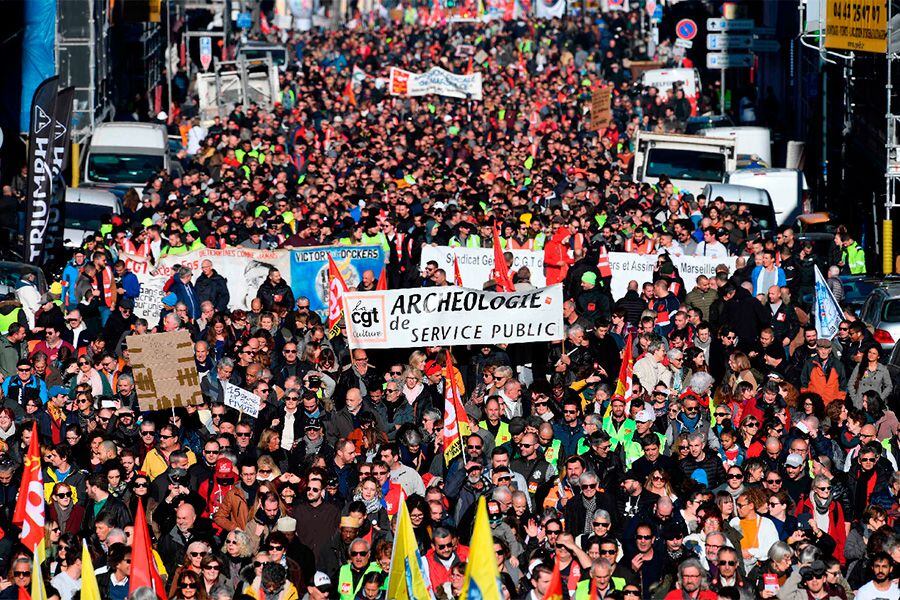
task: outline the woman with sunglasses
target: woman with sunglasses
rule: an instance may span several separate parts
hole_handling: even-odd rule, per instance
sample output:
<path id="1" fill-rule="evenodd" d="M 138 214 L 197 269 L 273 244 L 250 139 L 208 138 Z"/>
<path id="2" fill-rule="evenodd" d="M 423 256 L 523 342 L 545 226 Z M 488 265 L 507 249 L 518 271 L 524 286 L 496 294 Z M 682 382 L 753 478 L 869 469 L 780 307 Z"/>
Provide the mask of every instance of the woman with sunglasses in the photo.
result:
<path id="1" fill-rule="evenodd" d="M 221 567 L 223 575 L 230 586 L 234 589 L 239 589 L 243 580 L 243 571 L 250 569 L 252 551 L 250 537 L 240 529 L 236 529 L 228 533 L 224 541 Z"/>
<path id="2" fill-rule="evenodd" d="M 252 562 L 241 572 L 241 581 L 235 589 L 240 591 L 240 593 L 254 595 L 254 587 L 258 591 L 264 566 L 272 561 L 266 549 L 255 553 Z"/>
<path id="3" fill-rule="evenodd" d="M 84 504 L 76 504 L 73 489 L 70 485 L 64 482 L 59 482 L 53 486 L 47 506 L 47 519 L 57 522 L 62 533 L 78 534 L 82 528 L 85 512 Z"/>
<path id="4" fill-rule="evenodd" d="M 812 489 L 809 496 L 805 496 L 799 501 L 795 514 L 805 516 L 797 518 L 806 519 L 806 515 L 813 515 L 809 522 L 812 531 L 806 531 L 806 539 L 814 544 L 824 535 L 830 536 L 833 540 L 835 545 L 833 556 L 839 560 L 841 564 L 845 564 L 844 550 L 852 516 L 845 516 L 843 505 L 834 498 L 832 480 L 823 474 L 814 476 L 812 483 Z M 864 514 L 862 509 L 859 514 Z"/>
<path id="5" fill-rule="evenodd" d="M 173 578 L 173 584 L 169 591 L 168 599 L 172 600 L 208 600 L 207 592 L 203 583 L 201 575 L 193 571 L 188 570 L 182 572 L 177 576 Z"/>
<path id="6" fill-rule="evenodd" d="M 171 598 L 176 588 L 175 582 L 180 582 L 185 574 L 192 573 L 199 577 L 202 573 L 201 564 L 203 559 L 211 553 L 211 548 L 205 541 L 194 541 L 188 544 L 185 550 L 184 557 L 182 564 L 176 568 L 171 579 L 172 585 L 169 592 Z"/>
<path id="7" fill-rule="evenodd" d="M 662 497 L 664 496 L 670 498 L 673 502 L 677 500 L 677 496 L 674 492 L 671 482 L 670 476 L 668 472 L 661 469 L 654 469 L 647 477 L 644 483 L 644 488 L 648 491 Z"/>
<path id="8" fill-rule="evenodd" d="M 70 367 L 69 373 L 72 377 L 70 383 L 70 387 L 81 384 L 89 386 L 90 391 L 94 397 L 104 395 L 104 379 L 92 363 L 91 359 L 86 355 L 82 355 L 76 360 L 74 372 Z"/>
<path id="9" fill-rule="evenodd" d="M 0 579 L 0 599 L 7 600 L 15 600 L 19 598 L 27 597 L 30 592 L 32 573 L 32 560 L 23 556 L 12 559 L 9 569 L 9 571 L 5 579 Z"/>
<path id="10" fill-rule="evenodd" d="M 756 416 L 750 415 L 745 415 L 741 421 L 738 429 L 739 441 L 742 447 L 749 450 L 750 445 L 754 442 L 757 435 L 759 433 L 760 421 Z"/>
<path id="11" fill-rule="evenodd" d="M 226 583 L 225 577 L 222 573 L 222 561 L 217 555 L 209 554 L 201 559 L 201 576 L 204 590 L 208 596 L 215 586 Z"/>

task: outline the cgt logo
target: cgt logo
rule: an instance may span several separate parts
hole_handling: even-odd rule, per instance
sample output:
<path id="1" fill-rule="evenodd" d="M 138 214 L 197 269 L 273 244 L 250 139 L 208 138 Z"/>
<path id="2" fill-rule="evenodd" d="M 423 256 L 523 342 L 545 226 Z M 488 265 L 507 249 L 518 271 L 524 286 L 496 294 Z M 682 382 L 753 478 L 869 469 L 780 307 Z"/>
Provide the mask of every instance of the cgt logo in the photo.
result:
<path id="1" fill-rule="evenodd" d="M 383 294 L 366 293 L 366 298 L 355 298 L 348 303 L 349 314 L 347 315 L 349 324 L 348 334 L 360 342 L 379 342 L 386 341 L 387 329 L 385 306 L 385 299 Z"/>

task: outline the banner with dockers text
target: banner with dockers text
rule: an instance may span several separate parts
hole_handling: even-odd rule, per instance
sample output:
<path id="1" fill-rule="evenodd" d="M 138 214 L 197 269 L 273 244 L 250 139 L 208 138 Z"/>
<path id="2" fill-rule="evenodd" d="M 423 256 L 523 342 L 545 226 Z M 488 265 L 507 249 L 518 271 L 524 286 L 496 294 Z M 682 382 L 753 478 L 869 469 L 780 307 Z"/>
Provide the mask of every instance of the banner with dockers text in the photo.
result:
<path id="1" fill-rule="evenodd" d="M 564 335 L 562 310 L 563 292 L 561 284 L 545 288 L 515 293 L 495 293 L 452 286 L 372 292 L 351 292 L 344 295 L 344 311 L 347 322 L 347 335 L 351 348 L 405 348 L 427 345 L 444 346 L 559 341 Z"/>

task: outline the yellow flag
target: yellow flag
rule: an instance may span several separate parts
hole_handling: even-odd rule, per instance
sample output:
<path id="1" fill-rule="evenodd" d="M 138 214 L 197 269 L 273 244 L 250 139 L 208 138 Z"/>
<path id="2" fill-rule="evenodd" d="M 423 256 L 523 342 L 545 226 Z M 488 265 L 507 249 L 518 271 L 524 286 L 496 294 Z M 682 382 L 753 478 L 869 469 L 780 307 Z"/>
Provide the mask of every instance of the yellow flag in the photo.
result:
<path id="1" fill-rule="evenodd" d="M 80 596 L 82 600 L 101 600 L 100 592 L 90 554 L 86 542 L 83 541 L 81 585 L 81 591 Z"/>
<path id="2" fill-rule="evenodd" d="M 500 590 L 499 576 L 496 557 L 493 546 L 493 540 L 488 517 L 485 498 L 483 495 L 478 501 L 473 533 L 469 548 L 469 555 L 460 600 L 491 599 L 498 599 L 503 597 Z"/>
<path id="3" fill-rule="evenodd" d="M 34 548 L 34 560 L 32 570 L 30 597 L 33 600 L 47 600 L 46 592 L 41 569 L 41 562 L 39 558 L 39 550 L 40 544 Z"/>
<path id="4" fill-rule="evenodd" d="M 387 598 L 398 599 L 424 599 L 433 598 L 426 561 L 420 555 L 406 504 L 405 499 L 400 502 L 397 528 L 393 546 L 387 594 Z"/>

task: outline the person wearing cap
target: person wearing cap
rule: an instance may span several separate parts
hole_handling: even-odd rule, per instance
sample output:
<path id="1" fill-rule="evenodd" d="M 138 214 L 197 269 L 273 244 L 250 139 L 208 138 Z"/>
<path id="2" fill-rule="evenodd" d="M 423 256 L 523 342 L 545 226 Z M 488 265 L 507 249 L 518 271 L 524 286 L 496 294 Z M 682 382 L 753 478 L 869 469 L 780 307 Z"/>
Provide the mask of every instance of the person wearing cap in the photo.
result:
<path id="1" fill-rule="evenodd" d="M 455 234 L 451 237 L 448 243 L 450 247 L 480 248 L 482 244 L 482 238 L 476 233 L 474 233 L 474 227 L 469 221 L 460 221 L 457 226 Z"/>
<path id="2" fill-rule="evenodd" d="M 635 428 L 631 436 L 623 442 L 626 468 L 630 469 L 638 459 L 644 456 L 647 442 L 656 442 L 656 451 L 660 453 L 664 452 L 666 437 L 663 433 L 653 430 L 656 417 L 654 409 L 648 404 L 644 404 L 643 408 L 638 411 L 634 418 Z"/>
<path id="3" fill-rule="evenodd" d="M 804 365 L 800 377 L 801 391 L 817 393 L 821 396 L 826 405 L 836 400 L 843 400 L 846 396 L 846 387 L 847 383 L 846 376 L 842 363 L 832 354 L 832 341 L 821 338 L 816 341 L 816 354 L 808 359 Z"/>
<path id="4" fill-rule="evenodd" d="M 48 391 L 48 400 L 43 411 L 37 413 L 38 431 L 43 442 L 55 445 L 61 444 L 65 439 L 65 435 L 69 422 L 65 409 L 66 405 L 69 401 L 69 390 L 62 386 L 52 386 Z"/>
<path id="5" fill-rule="evenodd" d="M 73 253 L 72 259 L 66 263 L 61 277 L 63 296 L 63 302 L 65 310 L 70 310 L 76 307 L 80 301 L 76 293 L 76 284 L 80 275 L 86 259 L 85 251 L 81 248 L 77 248 Z"/>
<path id="6" fill-rule="evenodd" d="M 715 259 L 723 259 L 729 256 L 726 246 L 721 243 L 718 238 L 718 230 L 712 226 L 708 226 L 703 231 L 703 241 L 697 244 L 695 252 L 695 256 L 700 256 Z"/>
<path id="7" fill-rule="evenodd" d="M 602 289 L 602 283 L 598 287 L 598 276 L 596 272 L 590 270 L 583 273 L 580 278 L 580 290 L 575 293 L 575 297 L 578 314 L 592 322 L 598 319 L 608 319 L 611 311 L 609 293 Z"/>

